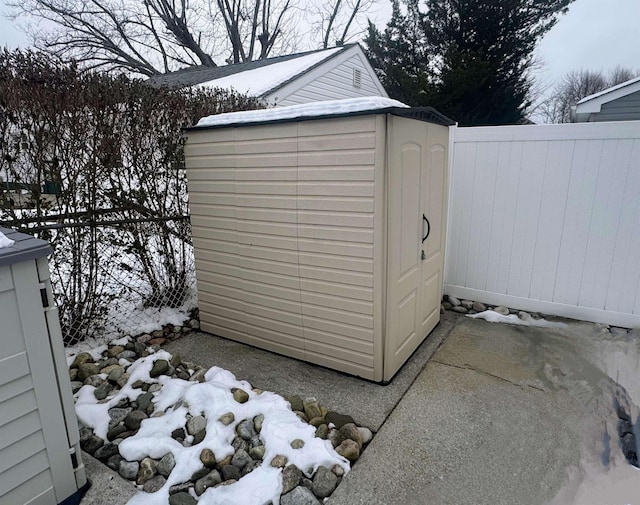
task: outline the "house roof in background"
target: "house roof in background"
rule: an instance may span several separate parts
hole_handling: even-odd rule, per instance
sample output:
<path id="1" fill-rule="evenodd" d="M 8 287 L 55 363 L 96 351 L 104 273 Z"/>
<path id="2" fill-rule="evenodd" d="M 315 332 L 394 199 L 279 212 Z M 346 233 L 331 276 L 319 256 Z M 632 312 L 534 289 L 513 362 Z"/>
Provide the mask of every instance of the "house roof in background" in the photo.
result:
<path id="1" fill-rule="evenodd" d="M 216 67 L 193 67 L 166 74 L 151 77 L 147 82 L 153 86 L 158 87 L 166 86 L 172 88 L 180 88 L 197 86 L 218 87 L 227 88 L 232 87 L 238 91 L 256 96 L 262 96 L 309 71 L 329 59 L 358 44 L 349 44 L 341 47 L 304 52 L 248 62 Z"/>
<path id="2" fill-rule="evenodd" d="M 620 98 L 635 92 L 640 91 L 640 77 L 636 77 L 622 83 L 586 97 L 577 102 L 576 109 L 576 113 L 595 113 L 600 112 L 601 105 Z"/>

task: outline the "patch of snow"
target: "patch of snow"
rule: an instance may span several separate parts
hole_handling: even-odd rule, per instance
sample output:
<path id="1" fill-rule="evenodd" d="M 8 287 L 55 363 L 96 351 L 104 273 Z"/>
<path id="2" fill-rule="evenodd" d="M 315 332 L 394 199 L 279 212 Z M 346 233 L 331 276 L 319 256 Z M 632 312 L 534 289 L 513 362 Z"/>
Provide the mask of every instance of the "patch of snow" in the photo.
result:
<path id="1" fill-rule="evenodd" d="M 232 88 L 241 93 L 258 97 L 298 75 L 343 49 L 339 47 L 316 52 L 296 58 L 237 73 L 224 77 L 198 84 L 193 88 Z"/>
<path id="2" fill-rule="evenodd" d="M 113 340 L 110 343 L 111 345 L 116 346 L 118 345 L 123 346 L 129 343 L 130 339 L 130 337 L 126 336 L 119 339 Z"/>
<path id="3" fill-rule="evenodd" d="M 483 319 L 489 322 L 498 323 L 504 323 L 523 326 L 553 328 L 563 328 L 567 326 L 565 323 L 548 321 L 542 318 L 540 319 L 529 318 L 521 319 L 516 314 L 504 315 L 500 314 L 491 310 L 487 310 L 476 314 L 468 314 L 467 317 L 478 319 Z"/>
<path id="4" fill-rule="evenodd" d="M 15 242 L 14 240 L 7 238 L 1 231 L 0 233 L 0 250 L 1 248 L 12 247 Z"/>
<path id="5" fill-rule="evenodd" d="M 258 110 L 226 113 L 213 115 L 201 119 L 196 126 L 220 126 L 233 124 L 263 122 L 270 121 L 301 118 L 379 110 L 397 107 L 407 108 L 408 106 L 399 101 L 388 98 L 376 96 L 314 102 L 305 104 Z"/>
<path id="6" fill-rule="evenodd" d="M 261 465 L 234 484 L 207 489 L 199 498 L 198 505 L 262 505 L 269 503 L 278 504 L 282 490 L 282 469 L 271 467 L 270 462 L 276 455 L 286 456 L 289 464 L 294 464 L 309 477 L 321 466 L 331 467 L 338 464 L 347 473 L 350 468 L 349 462 L 335 451 L 330 441 L 315 437 L 314 427 L 300 420 L 283 397 L 271 392 L 255 392 L 249 382 L 238 380 L 231 372 L 215 366 L 207 371 L 203 383 L 162 376 L 153 379 L 148 375 L 157 359 L 171 360 L 171 355 L 162 349 L 155 354 L 140 359 L 130 365 L 126 371 L 130 376 L 125 386 L 116 394 L 103 403 L 98 402 L 94 395 L 95 387 L 86 384 L 76 394 L 76 412 L 81 425 L 91 427 L 96 435 L 106 440 L 110 418 L 108 410 L 118 405 L 122 398 L 133 400 L 143 393 L 143 389 L 133 389 L 130 385 L 139 380 L 149 383 L 160 383 L 163 387 L 153 395 L 154 412 L 164 412 L 159 416 L 143 420 L 138 433 L 121 441 L 119 448 L 120 454 L 129 461 L 138 460 L 148 457 L 158 459 L 169 452 L 173 453 L 176 463 L 164 486 L 155 493 L 141 492 L 130 499 L 127 505 L 167 505 L 169 497 L 169 488 L 173 485 L 188 481 L 194 472 L 203 468 L 199 457 L 203 448 L 210 448 L 219 460 L 234 453 L 232 442 L 236 435 L 235 429 L 240 422 L 262 414 L 264 418 L 260 434 L 266 451 Z M 170 436 L 174 430 L 185 427 L 188 415 L 202 415 L 207 419 L 206 436 L 198 445 L 185 447 Z M 250 396 L 246 403 L 238 403 L 233 397 L 232 388 L 242 389 Z M 234 414 L 235 421 L 226 426 L 218 419 L 229 411 Z M 299 438 L 305 443 L 301 449 L 293 449 L 290 442 Z"/>

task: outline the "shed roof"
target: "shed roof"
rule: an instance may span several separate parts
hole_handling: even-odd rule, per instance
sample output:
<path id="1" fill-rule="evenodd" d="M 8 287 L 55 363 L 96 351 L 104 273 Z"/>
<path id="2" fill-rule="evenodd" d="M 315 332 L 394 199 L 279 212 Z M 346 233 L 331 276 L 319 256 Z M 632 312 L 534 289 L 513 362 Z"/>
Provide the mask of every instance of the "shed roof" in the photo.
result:
<path id="1" fill-rule="evenodd" d="M 410 107 L 398 101 L 384 97 L 373 96 L 338 100 L 322 101 L 276 108 L 218 114 L 202 118 L 196 126 L 184 129 L 187 131 L 234 127 L 251 126 L 302 121 L 386 113 L 447 126 L 456 124 L 452 120 L 430 107 Z"/>
<path id="2" fill-rule="evenodd" d="M 160 87 L 164 86 L 176 89 L 195 86 L 225 87 L 233 87 L 242 93 L 249 93 L 255 96 L 262 96 L 303 75 L 320 64 L 353 47 L 358 44 L 349 44 L 341 47 L 311 51 L 223 66 L 213 67 L 197 66 L 149 78 L 146 82 L 155 87 Z M 250 83 L 253 89 L 244 89 L 244 83 Z M 268 67 L 268 72 L 263 71 Z"/>
<path id="3" fill-rule="evenodd" d="M 5 235 L 8 239 L 15 241 L 12 246 L 0 248 L 0 267 L 35 259 L 49 255 L 52 251 L 51 246 L 46 242 L 15 230 L 0 227 L 0 232 Z"/>

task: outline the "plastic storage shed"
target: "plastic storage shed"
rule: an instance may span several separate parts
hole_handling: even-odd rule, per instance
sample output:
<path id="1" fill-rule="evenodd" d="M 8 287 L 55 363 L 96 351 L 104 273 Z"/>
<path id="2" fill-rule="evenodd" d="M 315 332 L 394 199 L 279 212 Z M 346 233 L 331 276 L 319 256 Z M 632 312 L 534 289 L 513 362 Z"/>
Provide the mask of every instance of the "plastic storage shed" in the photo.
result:
<path id="1" fill-rule="evenodd" d="M 86 485 L 86 474 L 80 458 L 79 435 L 57 310 L 53 304 L 46 257 L 52 250 L 46 242 L 0 227 L 0 232 L 16 242 L 13 246 L 0 249 L 0 503 L 9 505 L 79 503 L 82 488 Z"/>
<path id="2" fill-rule="evenodd" d="M 201 324 L 203 331 L 379 382 L 389 381 L 440 320 L 446 210 L 448 126 L 454 123 L 430 108 L 403 108 L 390 99 L 365 100 L 344 100 L 346 105 L 317 103 L 256 112 L 223 114 L 201 120 L 197 127 L 187 129 L 185 151 Z"/>

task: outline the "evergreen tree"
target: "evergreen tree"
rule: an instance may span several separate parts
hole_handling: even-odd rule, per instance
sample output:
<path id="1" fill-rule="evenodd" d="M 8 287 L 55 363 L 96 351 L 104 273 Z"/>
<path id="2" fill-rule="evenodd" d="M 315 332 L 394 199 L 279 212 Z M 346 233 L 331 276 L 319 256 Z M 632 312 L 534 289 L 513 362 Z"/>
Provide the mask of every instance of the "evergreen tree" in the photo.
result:
<path id="1" fill-rule="evenodd" d="M 399 100 L 410 105 L 420 105 L 427 104 L 430 87 L 430 70 L 431 66 L 425 35 L 424 15 L 419 11 L 418 0 L 405 0 L 406 14 L 401 11 L 400 0 L 392 0 L 392 17 L 383 33 L 376 26 L 370 22 L 365 40 L 367 54 L 383 85 L 391 97 Z"/>
<path id="2" fill-rule="evenodd" d="M 415 62 L 414 54 L 425 56 L 420 62 L 422 79 L 414 81 L 419 90 L 411 88 L 409 93 L 399 93 L 392 85 L 388 90 L 391 96 L 406 100 L 411 105 L 428 103 L 463 125 L 515 124 L 523 119 L 531 102 L 532 81 L 529 72 L 533 59 L 533 51 L 537 42 L 557 21 L 559 14 L 564 13 L 573 0 L 426 0 L 426 13 L 419 12 L 416 0 L 404 0 L 407 14 L 401 14 L 400 5 L 394 5 L 394 13 L 398 11 L 397 19 L 392 19 L 382 37 L 374 38 L 370 37 L 366 40 L 370 53 L 377 54 L 372 58 L 374 65 L 378 64 L 377 57 L 389 49 L 389 42 L 403 41 L 425 45 L 418 49 L 412 47 L 407 51 L 390 50 L 384 69 L 386 76 L 396 73 L 412 75 L 411 69 Z M 402 24 L 410 15 L 417 19 L 418 36 L 408 37 Z M 386 36 L 394 34 L 393 29 L 398 32 L 397 38 Z M 413 26 L 409 25 L 407 33 L 411 34 Z"/>

